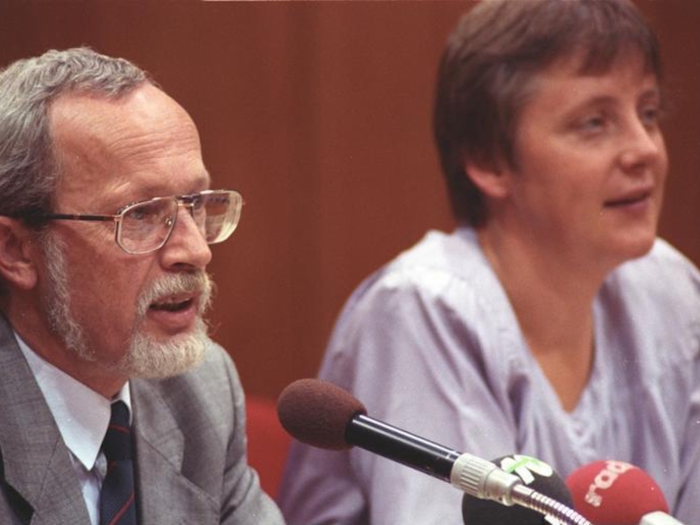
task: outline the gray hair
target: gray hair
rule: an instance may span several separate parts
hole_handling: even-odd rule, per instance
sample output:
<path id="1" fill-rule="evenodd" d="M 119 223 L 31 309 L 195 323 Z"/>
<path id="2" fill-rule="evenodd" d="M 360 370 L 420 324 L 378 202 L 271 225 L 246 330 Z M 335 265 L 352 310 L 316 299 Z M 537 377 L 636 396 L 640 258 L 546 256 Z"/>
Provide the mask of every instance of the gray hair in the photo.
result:
<path id="1" fill-rule="evenodd" d="M 33 227 L 42 225 L 41 215 L 51 211 L 60 171 L 54 152 L 48 117 L 49 105 L 58 97 L 67 93 L 87 93 L 110 99 L 123 97 L 145 83 L 154 83 L 145 71 L 125 59 L 108 57 L 85 47 L 59 51 L 51 50 L 40 56 L 16 61 L 0 72 L 0 215 L 20 218 Z"/>

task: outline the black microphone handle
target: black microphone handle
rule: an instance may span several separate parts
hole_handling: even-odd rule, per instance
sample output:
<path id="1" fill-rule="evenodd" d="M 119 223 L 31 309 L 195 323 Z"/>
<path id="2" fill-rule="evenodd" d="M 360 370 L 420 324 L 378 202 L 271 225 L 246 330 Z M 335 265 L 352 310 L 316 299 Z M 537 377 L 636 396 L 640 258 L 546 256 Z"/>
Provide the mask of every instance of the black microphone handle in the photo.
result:
<path id="1" fill-rule="evenodd" d="M 346 427 L 344 436 L 347 443 L 358 446 L 371 452 L 447 482 L 451 482 L 451 474 L 455 461 L 460 457 L 461 453 L 425 439 L 383 422 L 362 414 L 357 414 L 351 418 Z"/>

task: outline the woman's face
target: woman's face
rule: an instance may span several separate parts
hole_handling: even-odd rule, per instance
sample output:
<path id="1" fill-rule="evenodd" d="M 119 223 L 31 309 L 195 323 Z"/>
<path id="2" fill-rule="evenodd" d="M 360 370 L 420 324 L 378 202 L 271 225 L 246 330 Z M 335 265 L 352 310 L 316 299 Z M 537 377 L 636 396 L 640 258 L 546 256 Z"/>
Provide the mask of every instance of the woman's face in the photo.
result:
<path id="1" fill-rule="evenodd" d="M 612 265 L 646 254 L 655 239 L 668 164 L 666 150 L 659 124 L 661 97 L 656 77 L 646 71 L 641 54 L 622 54 L 605 73 L 585 74 L 580 73 L 580 59 L 571 59 L 555 63 L 535 78 L 533 94 L 521 111 L 515 135 L 516 168 L 506 170 L 508 194 L 504 202 L 506 213 L 526 240 L 572 262 L 587 264 L 597 261 Z"/>

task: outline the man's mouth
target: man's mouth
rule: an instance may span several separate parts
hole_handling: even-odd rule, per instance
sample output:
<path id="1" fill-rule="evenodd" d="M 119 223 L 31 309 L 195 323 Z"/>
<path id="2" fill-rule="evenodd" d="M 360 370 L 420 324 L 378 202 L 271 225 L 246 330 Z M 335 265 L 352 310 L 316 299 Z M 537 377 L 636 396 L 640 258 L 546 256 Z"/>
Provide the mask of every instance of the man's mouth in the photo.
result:
<path id="1" fill-rule="evenodd" d="M 186 310 L 194 304 L 195 300 L 193 297 L 174 297 L 158 302 L 152 303 L 149 308 L 153 310 L 171 312 L 177 312 Z"/>
<path id="2" fill-rule="evenodd" d="M 167 275 L 155 281 L 139 298 L 138 307 L 139 318 L 143 319 L 151 327 L 157 331 L 163 331 L 171 335 L 190 330 L 204 314 L 209 303 L 211 284 L 205 273 L 199 274 L 189 274 Z"/>

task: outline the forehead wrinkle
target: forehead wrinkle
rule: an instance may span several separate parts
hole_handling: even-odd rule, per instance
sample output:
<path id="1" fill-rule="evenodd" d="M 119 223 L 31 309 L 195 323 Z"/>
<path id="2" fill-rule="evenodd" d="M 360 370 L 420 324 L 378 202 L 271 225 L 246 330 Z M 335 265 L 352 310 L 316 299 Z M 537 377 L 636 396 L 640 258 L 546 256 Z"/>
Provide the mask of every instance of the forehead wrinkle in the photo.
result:
<path id="1" fill-rule="evenodd" d="M 53 136 L 58 142 L 82 153 L 85 157 L 102 155 L 113 156 L 120 160 L 133 157 L 137 160 L 160 148 L 165 152 L 174 155 L 195 153 L 201 156 L 201 149 L 198 131 L 194 123 L 184 109 L 168 96 L 153 86 L 147 85 L 125 97 L 118 99 L 107 99 L 96 96 L 69 94 L 55 100 L 50 109 L 50 119 Z"/>
<path id="2" fill-rule="evenodd" d="M 157 164 L 162 160 L 170 159 L 174 156 L 190 156 L 194 159 L 201 160 L 201 149 L 198 132 L 192 121 L 179 115 L 168 114 L 163 118 L 159 117 L 157 126 L 152 124 L 151 117 L 147 115 L 143 118 L 138 114 L 135 119 L 128 112 L 124 119 L 116 118 L 111 133 L 107 136 L 97 137 L 97 142 L 101 141 L 105 152 L 109 155 L 129 163 L 144 163 Z"/>
<path id="3" fill-rule="evenodd" d="M 191 134 L 174 134 L 162 129 L 157 131 L 149 130 L 130 130 L 130 134 L 121 133 L 105 141 L 104 148 L 109 155 L 124 161 L 128 164 L 143 165 L 157 165 L 168 161 L 175 156 L 191 158 L 191 162 L 201 162 L 201 156 L 199 142 L 197 138 Z"/>
<path id="4" fill-rule="evenodd" d="M 70 176 L 59 182 L 64 192 L 85 195 L 85 191 L 78 191 L 87 184 L 97 183 L 102 190 L 92 195 L 92 199 L 110 206 L 157 196 L 172 195 L 173 191 L 190 193 L 208 187 L 209 175 L 203 164 L 199 135 L 193 121 L 182 107 L 155 87 L 145 86 L 126 97 L 115 100 L 83 95 L 66 96 L 52 103 L 50 119 L 58 158 L 65 173 L 75 172 L 77 179 Z M 85 206 L 82 196 L 77 205 Z M 174 181 L 183 181 L 173 187 Z"/>

